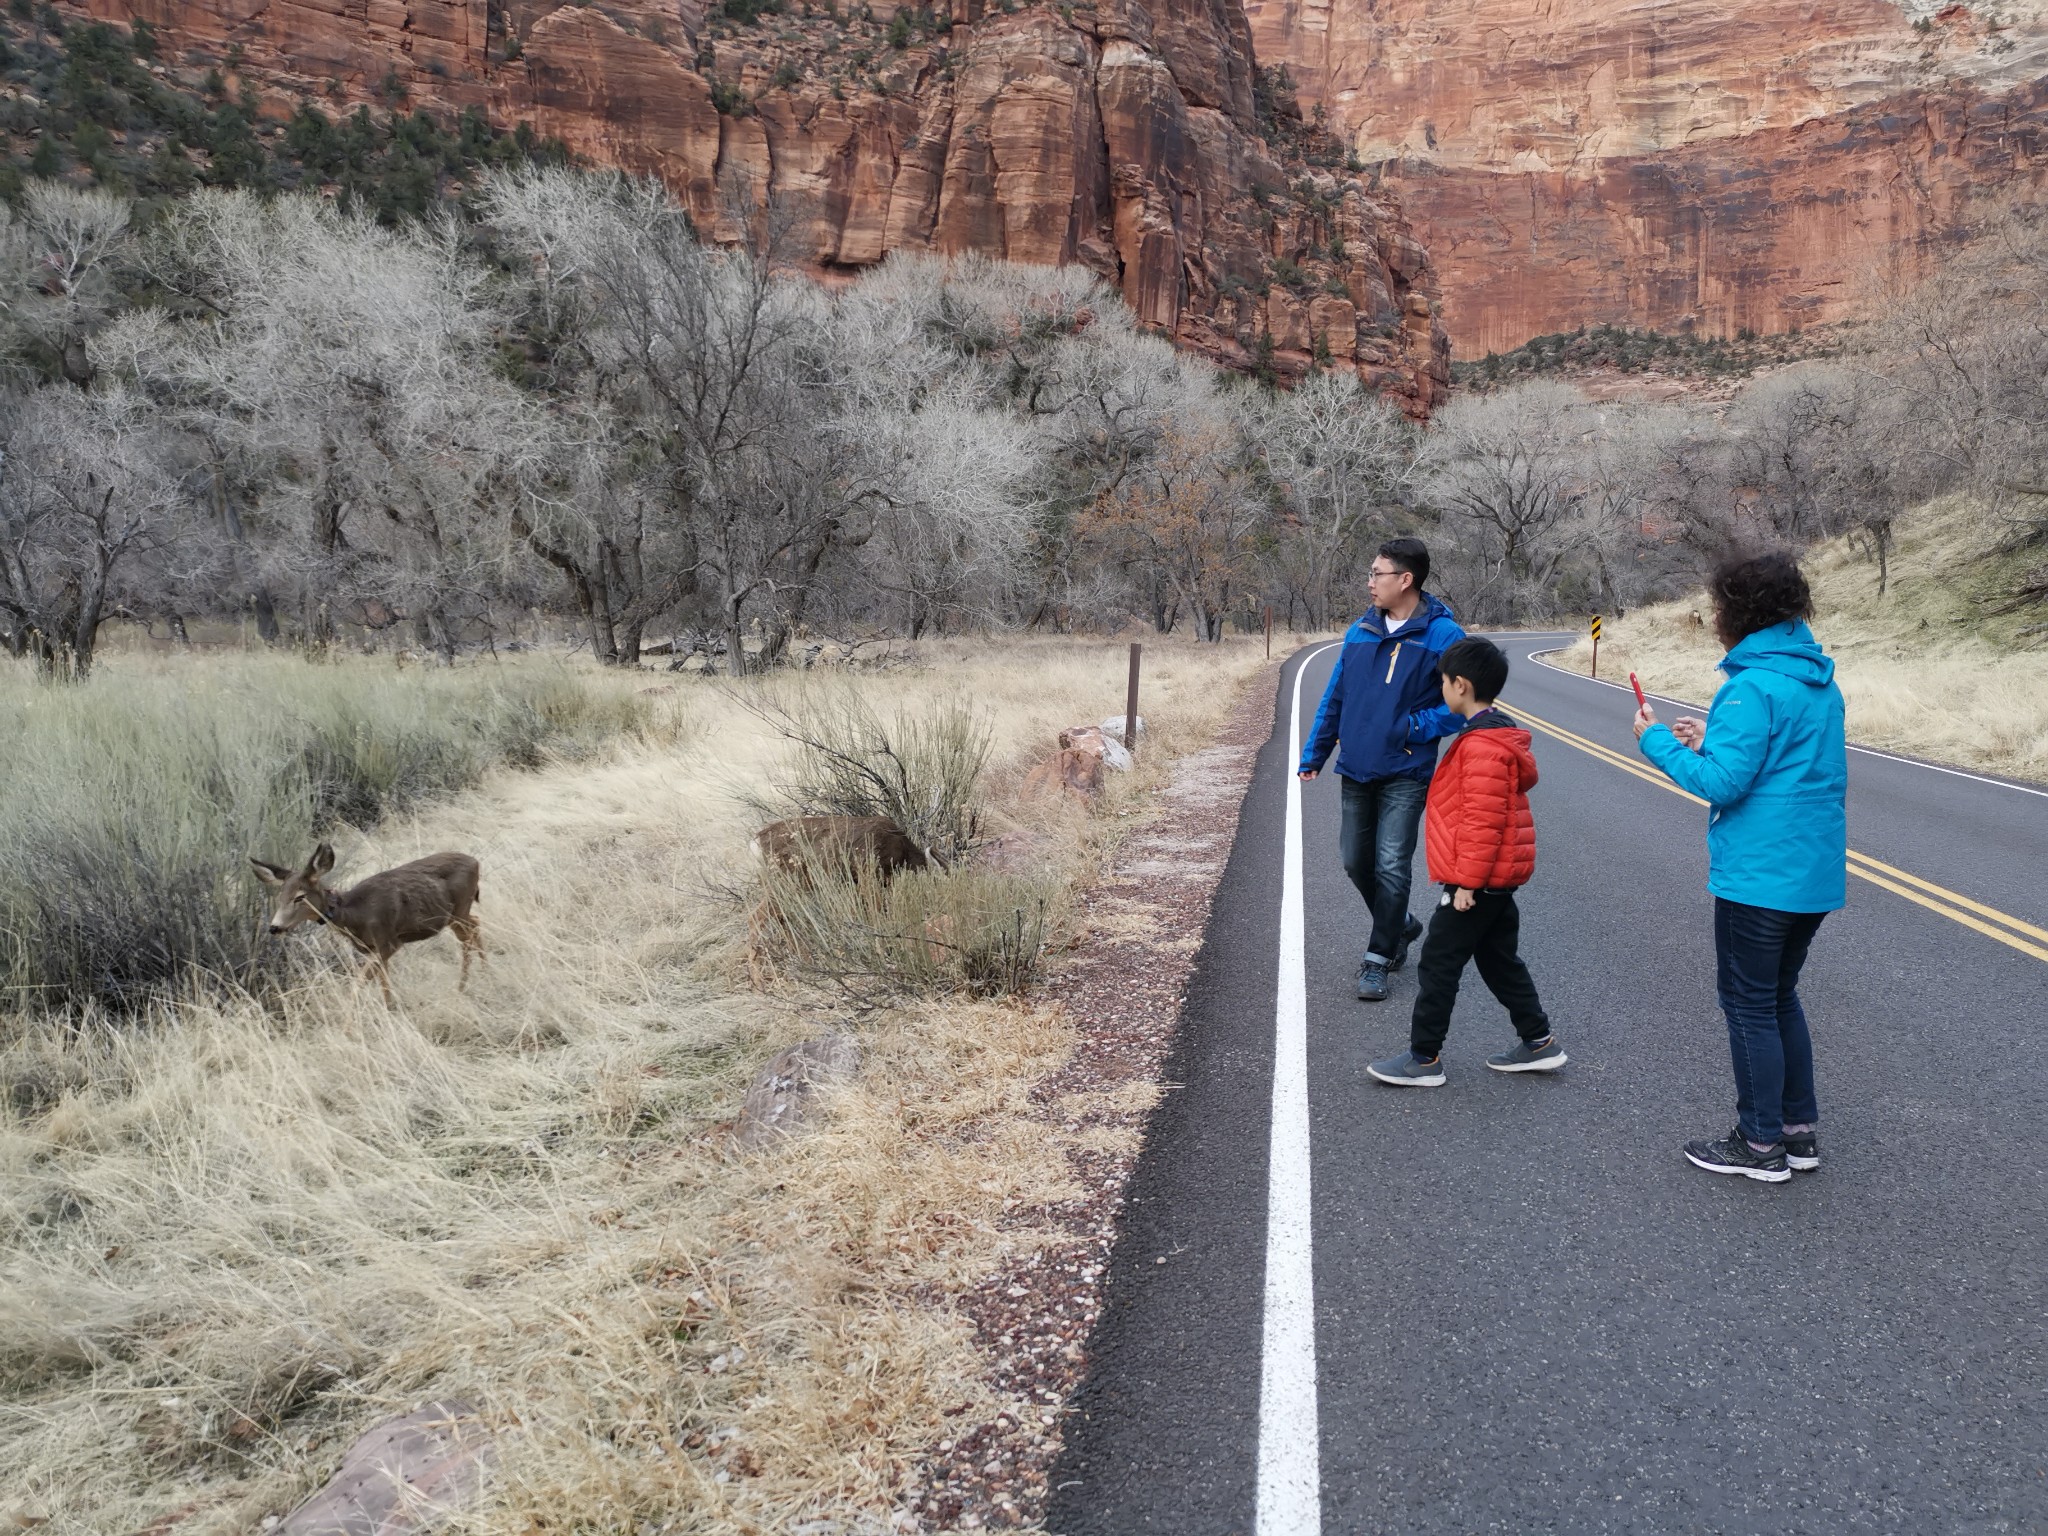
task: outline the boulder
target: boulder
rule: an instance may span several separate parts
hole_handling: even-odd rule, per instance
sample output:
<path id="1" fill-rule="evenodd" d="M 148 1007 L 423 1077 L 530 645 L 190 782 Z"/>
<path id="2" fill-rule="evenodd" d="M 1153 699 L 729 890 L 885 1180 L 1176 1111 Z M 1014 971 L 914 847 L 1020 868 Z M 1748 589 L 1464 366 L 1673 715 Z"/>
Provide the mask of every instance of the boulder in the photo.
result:
<path id="1" fill-rule="evenodd" d="M 1053 755 L 1033 768 L 1024 780 L 1023 791 L 1028 795 L 1057 793 L 1085 802 L 1101 794 L 1104 754 L 1063 747 Z"/>
<path id="2" fill-rule="evenodd" d="M 1131 754 L 1122 745 L 1120 740 L 1110 737 L 1097 726 L 1070 727 L 1059 734 L 1058 743 L 1061 748 L 1097 754 L 1109 770 L 1120 772 L 1129 771 L 1133 765 Z"/>
<path id="3" fill-rule="evenodd" d="M 1120 742 L 1124 739 L 1125 716 L 1120 714 L 1106 718 L 1100 722 L 1099 728 L 1105 736 Z M 1147 729 L 1147 722 L 1141 714 L 1135 718 L 1135 729 L 1132 736 L 1133 746 L 1144 739 Z"/>
<path id="4" fill-rule="evenodd" d="M 734 1133 L 735 1142 L 743 1149 L 755 1150 L 799 1130 L 813 1110 L 816 1089 L 847 1080 L 859 1069 L 860 1051 L 857 1040 L 842 1031 L 834 1031 L 783 1050 L 761 1070 L 747 1092 Z"/>

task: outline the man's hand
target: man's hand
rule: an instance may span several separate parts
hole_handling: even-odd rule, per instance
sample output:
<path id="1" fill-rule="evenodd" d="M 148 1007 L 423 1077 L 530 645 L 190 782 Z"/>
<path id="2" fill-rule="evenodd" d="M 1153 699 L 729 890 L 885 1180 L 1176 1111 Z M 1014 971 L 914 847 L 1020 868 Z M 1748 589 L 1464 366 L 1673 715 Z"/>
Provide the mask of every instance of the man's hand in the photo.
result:
<path id="1" fill-rule="evenodd" d="M 1476 892 L 1471 889 L 1459 887 L 1453 889 L 1452 904 L 1455 910 L 1461 912 L 1469 911 L 1474 907 L 1476 900 Z"/>
<path id="2" fill-rule="evenodd" d="M 1634 735 L 1638 740 L 1652 726 L 1658 723 L 1654 710 L 1650 705 L 1644 703 L 1635 714 L 1633 725 Z"/>
<path id="3" fill-rule="evenodd" d="M 1682 745 L 1697 752 L 1701 750 L 1706 730 L 1706 722 L 1696 717 L 1681 716 L 1672 723 L 1671 729 Z"/>
<path id="4" fill-rule="evenodd" d="M 1312 781 L 1318 777 L 1318 770 L 1307 770 L 1305 771 L 1300 771 L 1298 776 L 1304 782 Z"/>

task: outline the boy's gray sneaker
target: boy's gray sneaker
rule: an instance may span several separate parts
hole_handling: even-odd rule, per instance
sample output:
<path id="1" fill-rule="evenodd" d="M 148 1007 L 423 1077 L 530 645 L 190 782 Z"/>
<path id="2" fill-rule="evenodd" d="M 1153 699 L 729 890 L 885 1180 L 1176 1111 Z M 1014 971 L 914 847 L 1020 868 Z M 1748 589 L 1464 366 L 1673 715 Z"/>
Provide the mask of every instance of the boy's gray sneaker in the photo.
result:
<path id="1" fill-rule="evenodd" d="M 1390 990 L 1387 965 L 1377 960 L 1367 959 L 1362 963 L 1357 977 L 1356 994 L 1360 1000 L 1381 1001 L 1387 999 Z"/>
<path id="2" fill-rule="evenodd" d="M 1370 1076 L 1379 1081 L 1397 1086 L 1436 1087 L 1444 1084 L 1445 1076 L 1440 1057 L 1425 1062 L 1411 1052 L 1404 1052 L 1369 1065 L 1367 1069 Z"/>
<path id="3" fill-rule="evenodd" d="M 1403 968 L 1407 961 L 1411 946 L 1416 939 L 1422 936 L 1425 931 L 1424 925 L 1411 914 L 1406 917 L 1403 935 L 1387 968 L 1391 971 L 1397 971 Z"/>
<path id="4" fill-rule="evenodd" d="M 1515 1046 L 1488 1057 L 1485 1065 L 1494 1070 L 1508 1073 L 1553 1071 L 1563 1066 L 1569 1059 L 1552 1035 L 1536 1045 L 1519 1040 Z"/>
<path id="5" fill-rule="evenodd" d="M 1816 1132 L 1797 1133 L 1786 1133 L 1782 1140 L 1786 1161 L 1790 1169 L 1798 1171 L 1816 1171 L 1820 1165 Z"/>

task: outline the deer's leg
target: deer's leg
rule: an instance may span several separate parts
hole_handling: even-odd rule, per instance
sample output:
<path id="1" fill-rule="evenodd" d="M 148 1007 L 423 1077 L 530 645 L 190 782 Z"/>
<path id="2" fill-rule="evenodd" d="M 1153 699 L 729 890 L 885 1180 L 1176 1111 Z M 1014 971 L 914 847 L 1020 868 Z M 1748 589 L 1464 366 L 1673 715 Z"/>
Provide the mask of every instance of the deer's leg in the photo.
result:
<path id="1" fill-rule="evenodd" d="M 451 920 L 451 926 L 461 948 L 461 970 L 457 991 L 463 990 L 466 985 L 473 951 L 478 958 L 488 959 L 482 942 L 479 921 L 472 916 L 465 915 Z"/>
<path id="2" fill-rule="evenodd" d="M 380 984 L 384 1001 L 387 1007 L 396 1006 L 389 980 L 389 966 L 390 952 L 382 949 L 372 950 L 368 964 Z"/>

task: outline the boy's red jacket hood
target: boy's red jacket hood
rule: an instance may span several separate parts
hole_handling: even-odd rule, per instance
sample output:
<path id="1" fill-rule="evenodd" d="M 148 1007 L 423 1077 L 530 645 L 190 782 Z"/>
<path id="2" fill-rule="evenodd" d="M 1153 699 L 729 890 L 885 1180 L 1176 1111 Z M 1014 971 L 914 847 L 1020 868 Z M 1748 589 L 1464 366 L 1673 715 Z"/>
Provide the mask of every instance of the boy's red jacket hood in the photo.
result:
<path id="1" fill-rule="evenodd" d="M 1505 889 L 1522 886 L 1534 875 L 1536 843 L 1535 827 L 1526 792 L 1539 781 L 1529 733 L 1496 708 L 1476 715 L 1452 742 L 1438 766 L 1428 798 L 1425 823 L 1429 874 L 1434 883 L 1473 889 Z"/>

